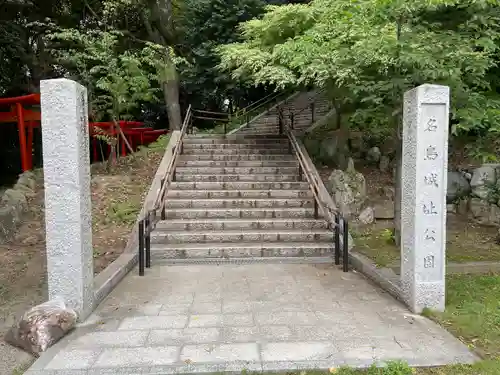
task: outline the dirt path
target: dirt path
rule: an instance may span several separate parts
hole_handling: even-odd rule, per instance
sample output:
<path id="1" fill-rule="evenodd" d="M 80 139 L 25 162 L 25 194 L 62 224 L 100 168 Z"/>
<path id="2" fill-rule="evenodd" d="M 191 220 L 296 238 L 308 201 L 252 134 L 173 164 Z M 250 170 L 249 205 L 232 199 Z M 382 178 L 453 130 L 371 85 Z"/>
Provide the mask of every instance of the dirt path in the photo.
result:
<path id="1" fill-rule="evenodd" d="M 22 374 L 33 361 L 31 356 L 6 344 L 3 340 L 3 336 L 19 315 L 29 308 L 47 299 L 43 180 L 40 179 L 35 197 L 29 202 L 30 211 L 24 215 L 24 224 L 19 228 L 17 236 L 10 242 L 0 246 L 0 375 Z M 106 173 L 103 165 L 92 165 L 92 192 L 94 271 L 97 274 L 118 257 L 122 252 L 129 234 L 163 153 L 164 142 L 129 157 L 120 159 L 111 174 Z"/>

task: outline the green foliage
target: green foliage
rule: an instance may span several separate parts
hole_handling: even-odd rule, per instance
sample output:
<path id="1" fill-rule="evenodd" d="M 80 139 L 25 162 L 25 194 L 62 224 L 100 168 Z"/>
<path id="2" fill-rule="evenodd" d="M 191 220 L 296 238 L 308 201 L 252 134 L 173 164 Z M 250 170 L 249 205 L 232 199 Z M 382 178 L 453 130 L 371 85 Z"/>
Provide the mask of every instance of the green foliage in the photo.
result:
<path id="1" fill-rule="evenodd" d="M 141 103 L 156 100 L 155 93 L 159 91 L 158 82 L 163 71 L 163 67 L 158 61 L 156 55 L 161 47 L 148 42 L 141 51 L 120 51 L 120 38 L 124 35 L 118 32 L 109 32 L 72 29 L 66 29 L 58 32 L 52 33 L 48 36 L 53 43 L 53 52 L 58 62 L 67 67 L 76 74 L 78 79 L 88 88 L 91 100 L 91 113 L 96 120 L 105 118 L 118 120 L 127 118 L 130 112 Z"/>
<path id="2" fill-rule="evenodd" d="M 497 1 L 453 0 L 415 0 L 410 2 L 402 0 L 365 0 L 354 2 L 347 0 L 314 0 L 306 5 L 289 5 L 269 8 L 262 20 L 252 20 L 241 25 L 244 41 L 218 47 L 221 58 L 220 68 L 231 72 L 234 79 L 252 80 L 255 84 L 273 84 L 279 87 L 309 85 L 328 89 L 339 112 L 351 114 L 350 125 L 365 129 L 367 123 L 374 127 L 393 128 L 400 120 L 403 92 L 424 83 L 444 84 L 450 86 L 452 94 L 453 133 L 458 133 L 473 130 L 496 134 L 500 125 L 500 97 L 492 88 L 493 79 L 491 73 L 496 68 L 500 47 L 500 7 Z"/>
<path id="3" fill-rule="evenodd" d="M 131 202 L 114 202 L 109 209 L 108 216 L 112 222 L 116 222 L 126 224 L 131 224 L 135 223 L 138 214 L 140 210 L 140 204 L 135 203 Z"/>
<path id="4" fill-rule="evenodd" d="M 203 107 L 208 108 L 219 108 L 224 98 L 233 96 L 237 103 L 239 97 L 245 95 L 245 89 L 236 86 L 230 75 L 218 70 L 219 56 L 214 49 L 220 44 L 236 42 L 240 40 L 237 28 L 240 22 L 247 21 L 263 13 L 265 2 L 260 0 L 185 0 L 181 17 L 180 17 L 182 40 L 178 48 L 192 65 L 181 67 L 182 84 L 190 98 L 190 103 L 197 108 Z"/>
<path id="5" fill-rule="evenodd" d="M 365 375 L 411 375 L 416 372 L 410 367 L 406 363 L 398 361 L 392 361 L 386 363 L 384 367 L 378 367 L 374 364 L 369 368 L 361 372 L 358 370 L 347 368 L 341 368 L 334 374 L 343 375 L 354 375 L 362 373 Z"/>

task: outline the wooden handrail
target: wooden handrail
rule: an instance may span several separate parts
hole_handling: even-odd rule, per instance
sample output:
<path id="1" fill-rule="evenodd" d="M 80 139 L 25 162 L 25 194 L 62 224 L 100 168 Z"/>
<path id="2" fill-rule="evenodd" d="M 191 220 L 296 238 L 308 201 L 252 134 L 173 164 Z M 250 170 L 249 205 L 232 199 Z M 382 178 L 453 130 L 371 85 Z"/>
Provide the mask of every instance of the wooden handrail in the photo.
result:
<path id="1" fill-rule="evenodd" d="M 172 156 L 168 165 L 166 169 L 165 174 L 162 180 L 163 182 L 161 187 L 155 200 L 152 210 L 155 211 L 159 209 L 163 210 L 165 203 L 165 195 L 167 191 L 168 185 L 170 184 L 177 162 L 177 160 L 181 150 L 183 139 L 191 122 L 192 112 L 191 105 L 189 105 L 188 109 L 185 116 L 180 132 L 179 138 L 176 143 L 174 147 L 172 152 Z"/>
<path id="2" fill-rule="evenodd" d="M 296 154 L 301 168 L 305 175 L 308 182 L 312 189 L 314 197 L 323 213 L 324 218 L 328 221 L 330 225 L 335 226 L 334 216 L 333 216 L 337 210 L 334 203 L 325 187 L 321 178 L 317 172 L 313 171 L 308 162 L 311 159 L 305 155 L 303 149 L 303 145 L 298 141 L 288 125 L 285 125 L 287 135 Z M 330 202 L 324 202 L 320 196 L 320 192 L 322 192 L 329 198 L 325 198 Z"/>

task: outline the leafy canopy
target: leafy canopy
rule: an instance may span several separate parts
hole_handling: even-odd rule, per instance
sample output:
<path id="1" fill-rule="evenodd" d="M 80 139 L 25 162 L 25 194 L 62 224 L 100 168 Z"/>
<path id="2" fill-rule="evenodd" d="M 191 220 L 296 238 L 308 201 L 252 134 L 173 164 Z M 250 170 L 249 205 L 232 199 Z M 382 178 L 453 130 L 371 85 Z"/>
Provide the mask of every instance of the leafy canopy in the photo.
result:
<path id="1" fill-rule="evenodd" d="M 339 110 L 348 107 L 351 122 L 366 128 L 366 124 L 377 126 L 387 126 L 389 120 L 400 113 L 403 92 L 423 83 L 445 84 L 451 87 L 455 132 L 481 129 L 487 132 L 500 130 L 500 100 L 492 85 L 491 72 L 498 62 L 500 42 L 500 6 L 497 0 L 314 0 L 307 4 L 268 6 L 265 16 L 242 24 L 240 29 L 245 41 L 222 46 L 218 50 L 221 57 L 220 69 L 231 71 L 233 79 L 250 79 L 256 84 L 274 84 L 280 87 L 310 85 L 330 90 Z"/>

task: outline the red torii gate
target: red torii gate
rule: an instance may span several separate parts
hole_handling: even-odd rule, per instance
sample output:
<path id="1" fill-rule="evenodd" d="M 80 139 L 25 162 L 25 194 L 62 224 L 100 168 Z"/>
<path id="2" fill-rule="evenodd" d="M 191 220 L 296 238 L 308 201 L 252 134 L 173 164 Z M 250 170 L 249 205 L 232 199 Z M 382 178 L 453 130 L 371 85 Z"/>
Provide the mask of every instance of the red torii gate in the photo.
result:
<path id="1" fill-rule="evenodd" d="M 0 98 L 0 106 L 10 106 L 10 112 L 0 112 L 0 123 L 7 123 L 5 122 L 17 123 L 18 129 L 21 160 L 21 165 L 23 172 L 32 169 L 32 149 L 29 153 L 26 145 L 29 144 L 32 148 L 33 138 L 33 127 L 36 127 L 35 122 L 40 123 L 41 119 L 40 111 L 34 111 L 23 107 L 23 105 L 40 105 L 40 94 L 28 94 L 30 95 L 8 98 Z M 26 126 L 27 128 L 28 138 L 26 140 Z"/>
<path id="2" fill-rule="evenodd" d="M 40 94 L 29 94 L 29 95 L 7 98 L 0 98 L 0 107 L 5 106 L 10 106 L 10 112 L 0 112 L 0 123 L 17 123 L 19 138 L 21 163 L 21 167 L 23 171 L 31 170 L 33 166 L 32 153 L 33 155 L 33 129 L 41 126 L 41 115 L 40 111 L 24 108 L 24 106 L 40 106 Z M 154 130 L 151 128 L 143 127 L 145 123 L 133 121 L 118 121 L 120 127 L 130 143 L 134 145 L 141 144 L 152 142 L 157 139 L 160 135 L 168 133 L 168 130 Z M 109 134 L 113 136 L 118 136 L 113 122 L 90 122 L 89 125 L 91 135 L 95 134 L 93 128 L 98 127 L 104 130 Z M 97 160 L 97 143 L 94 138 L 92 142 L 93 148 L 93 161 Z M 123 139 L 121 139 L 121 152 L 122 156 L 126 155 L 125 145 Z"/>

